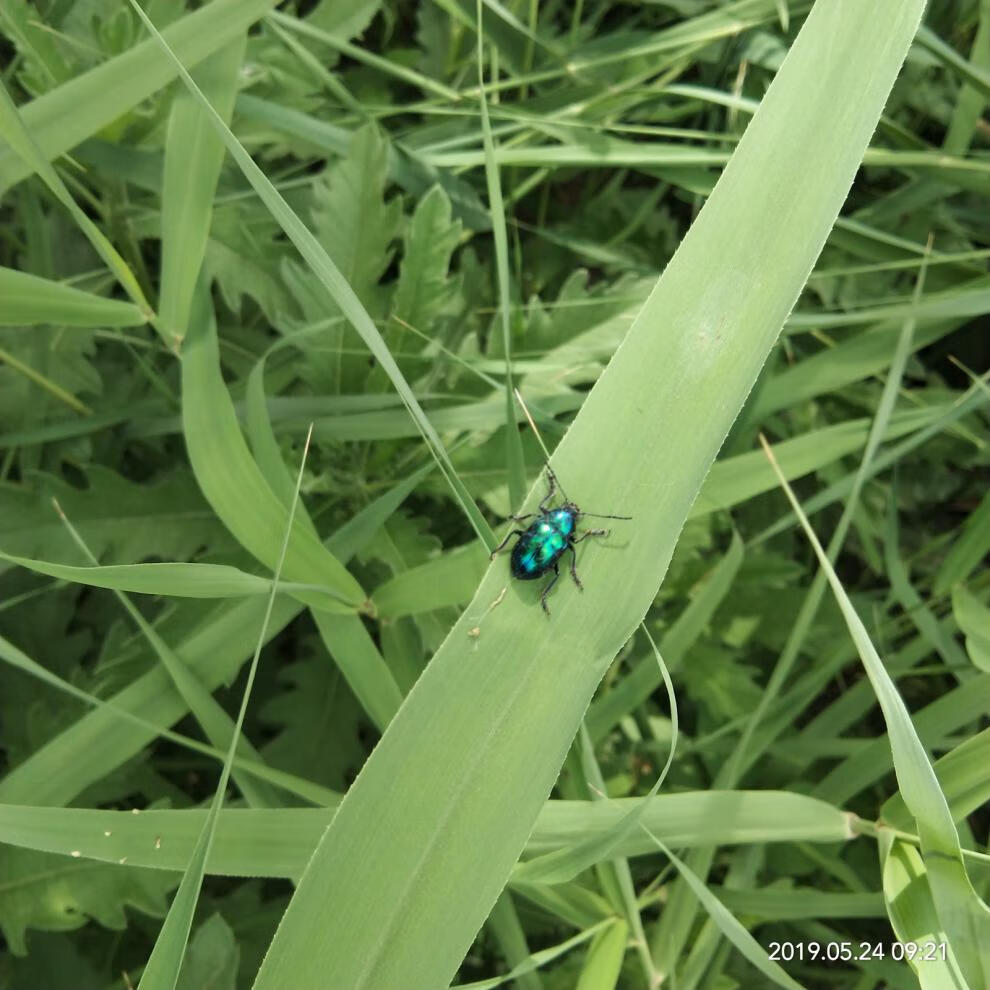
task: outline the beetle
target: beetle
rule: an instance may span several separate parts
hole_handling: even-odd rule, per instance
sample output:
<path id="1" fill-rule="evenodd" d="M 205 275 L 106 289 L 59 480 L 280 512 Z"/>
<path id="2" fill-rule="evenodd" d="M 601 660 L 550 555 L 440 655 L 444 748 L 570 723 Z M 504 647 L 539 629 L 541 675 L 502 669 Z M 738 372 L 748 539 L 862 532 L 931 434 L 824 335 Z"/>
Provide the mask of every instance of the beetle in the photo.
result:
<path id="1" fill-rule="evenodd" d="M 567 550 L 571 552 L 570 573 L 579 590 L 584 590 L 576 570 L 576 544 L 591 536 L 606 536 L 610 531 L 606 529 L 590 529 L 577 536 L 577 523 L 584 516 L 613 519 L 630 520 L 628 516 L 595 514 L 582 511 L 576 503 L 569 501 L 555 508 L 548 506 L 560 486 L 555 475 L 548 465 L 548 493 L 539 504 L 537 513 L 510 517 L 518 522 L 534 519 L 526 529 L 513 529 L 490 555 L 492 559 L 515 537 L 519 538 L 512 549 L 510 560 L 511 575 L 520 580 L 536 580 L 553 569 L 553 576 L 542 591 L 540 599 L 543 610 L 549 618 L 550 612 L 546 598 L 560 576 L 559 560 Z"/>

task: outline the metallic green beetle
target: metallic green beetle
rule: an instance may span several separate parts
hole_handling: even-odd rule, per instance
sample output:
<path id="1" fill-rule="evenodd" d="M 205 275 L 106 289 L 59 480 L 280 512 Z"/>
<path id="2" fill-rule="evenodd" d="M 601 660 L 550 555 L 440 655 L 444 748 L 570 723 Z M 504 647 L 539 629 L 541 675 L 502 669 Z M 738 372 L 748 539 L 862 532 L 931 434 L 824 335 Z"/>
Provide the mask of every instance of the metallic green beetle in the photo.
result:
<path id="1" fill-rule="evenodd" d="M 560 576 L 558 560 L 567 550 L 571 552 L 570 571 L 577 588 L 584 590 L 576 571 L 576 554 L 575 545 L 590 536 L 605 536 L 610 532 L 606 529 L 591 529 L 577 535 L 577 521 L 584 516 L 628 520 L 632 517 L 613 515 L 605 515 L 583 512 L 575 503 L 568 501 L 556 508 L 550 508 L 548 504 L 554 496 L 559 486 L 555 475 L 548 466 L 548 493 L 539 504 L 538 513 L 510 517 L 519 522 L 536 517 L 525 530 L 513 529 L 493 552 L 492 557 L 503 549 L 514 536 L 520 537 L 511 550 L 510 567 L 512 576 L 520 580 L 535 580 L 552 569 L 554 574 L 541 593 L 541 606 L 549 618 L 550 613 L 546 597 Z"/>

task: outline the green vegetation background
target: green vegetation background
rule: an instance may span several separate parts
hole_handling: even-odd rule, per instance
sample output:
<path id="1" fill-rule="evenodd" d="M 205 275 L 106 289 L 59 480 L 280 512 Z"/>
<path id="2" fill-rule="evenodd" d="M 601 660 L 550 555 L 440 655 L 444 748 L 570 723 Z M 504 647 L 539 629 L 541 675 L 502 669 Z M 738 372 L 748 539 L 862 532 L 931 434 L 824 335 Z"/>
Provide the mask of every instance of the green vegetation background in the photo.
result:
<path id="1" fill-rule="evenodd" d="M 468 3 L 149 0 L 141 5 L 216 112 L 211 114 L 131 6 L 80 0 L 6 0 L 0 10 L 0 883 L 0 987 L 63 990 L 434 986 L 607 987 L 981 987 L 990 985 L 987 834 L 990 827 L 990 511 L 986 373 L 990 363 L 990 3 L 934 0 L 908 49 L 922 5 L 878 2 L 868 14 L 834 1 L 698 0 Z M 635 516 L 579 555 L 583 595 L 564 572 L 543 617 L 536 588 L 509 583 L 506 561 L 487 562 L 500 521 L 544 492 L 543 452 L 510 388 L 517 387 L 551 451 L 582 412 L 554 461 L 568 495 L 591 511 Z M 763 432 L 835 564 L 832 589 L 758 442 Z M 937 946 L 930 959 L 898 960 L 895 942 Z M 804 944 L 803 958 L 768 959 L 771 943 Z M 825 945 L 849 945 L 857 959 L 824 960 Z M 734 151 L 775 77 L 746 146 Z"/>

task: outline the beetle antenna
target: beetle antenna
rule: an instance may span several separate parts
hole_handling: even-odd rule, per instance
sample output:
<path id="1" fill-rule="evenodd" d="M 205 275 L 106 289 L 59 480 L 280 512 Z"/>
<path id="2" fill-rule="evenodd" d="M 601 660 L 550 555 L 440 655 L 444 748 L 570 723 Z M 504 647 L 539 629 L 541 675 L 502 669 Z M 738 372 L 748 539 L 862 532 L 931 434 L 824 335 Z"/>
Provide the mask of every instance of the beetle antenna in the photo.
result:
<path id="1" fill-rule="evenodd" d="M 598 514 L 587 512 L 580 510 L 580 516 L 589 516 L 597 518 L 624 520 L 631 521 L 633 517 L 621 515 L 614 515 Z"/>

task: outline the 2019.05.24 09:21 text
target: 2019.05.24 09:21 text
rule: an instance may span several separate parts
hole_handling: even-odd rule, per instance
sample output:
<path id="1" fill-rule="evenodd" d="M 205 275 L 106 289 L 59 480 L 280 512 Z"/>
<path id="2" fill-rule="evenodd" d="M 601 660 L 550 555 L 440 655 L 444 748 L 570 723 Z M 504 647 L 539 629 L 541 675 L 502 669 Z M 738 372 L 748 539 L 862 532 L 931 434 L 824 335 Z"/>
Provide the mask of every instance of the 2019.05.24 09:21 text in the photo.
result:
<path id="1" fill-rule="evenodd" d="M 804 942 L 770 941 L 769 946 L 769 959 L 778 962 L 798 961 L 803 962 L 825 961 L 830 962 L 851 962 L 886 959 L 912 962 L 935 961 L 945 961 L 947 957 L 947 944 L 932 941 L 924 942 L 893 942 L 889 943 L 861 941 L 857 942 Z"/>

